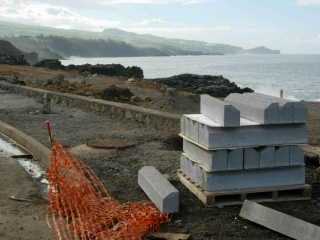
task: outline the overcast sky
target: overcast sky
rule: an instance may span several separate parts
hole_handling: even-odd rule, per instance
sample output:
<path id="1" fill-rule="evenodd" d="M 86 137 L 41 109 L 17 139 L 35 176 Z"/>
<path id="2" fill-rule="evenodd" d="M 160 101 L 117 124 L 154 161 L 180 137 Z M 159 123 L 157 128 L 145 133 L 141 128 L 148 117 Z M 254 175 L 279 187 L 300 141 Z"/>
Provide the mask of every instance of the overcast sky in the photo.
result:
<path id="1" fill-rule="evenodd" d="M 100 31 L 105 28 L 118 28 L 139 33 L 149 33 L 160 36 L 207 41 L 215 43 L 227 43 L 242 46 L 248 48 L 263 45 L 289 53 L 320 53 L 320 0 L 66 0 L 0 0 L 0 20 L 13 21 L 22 23 L 70 29 L 78 29 L 94 31 Z"/>

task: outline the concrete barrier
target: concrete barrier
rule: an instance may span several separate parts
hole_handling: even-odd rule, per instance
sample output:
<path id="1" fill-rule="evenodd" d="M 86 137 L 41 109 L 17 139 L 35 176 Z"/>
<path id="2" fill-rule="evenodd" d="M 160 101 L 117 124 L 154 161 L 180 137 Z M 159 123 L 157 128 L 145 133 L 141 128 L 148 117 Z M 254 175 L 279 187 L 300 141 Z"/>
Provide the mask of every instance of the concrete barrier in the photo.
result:
<path id="1" fill-rule="evenodd" d="M 50 150 L 45 146 L 30 136 L 10 125 L 1 121 L 0 122 L 0 132 L 16 142 L 18 144 L 22 146 L 26 151 L 31 153 L 33 155 L 34 159 L 38 160 L 40 165 L 43 169 L 47 169 L 49 165 L 49 162 Z"/>
<path id="2" fill-rule="evenodd" d="M 107 114 L 112 117 L 138 122 L 147 126 L 149 126 L 159 130 L 166 130 L 178 133 L 179 129 L 179 125 L 180 115 L 173 114 L 145 108 L 139 107 L 133 105 L 91 98 L 77 95 L 50 91 L 46 90 L 11 84 L 0 80 L 0 88 L 12 92 L 35 98 L 41 101 L 46 93 L 51 100 L 51 103 L 77 108 L 87 111 L 93 111 Z"/>
<path id="3" fill-rule="evenodd" d="M 179 192 L 158 170 L 151 166 L 146 166 L 139 170 L 138 177 L 138 183 L 145 193 L 158 208 L 161 212 L 166 213 L 174 213 L 179 211 Z"/>
<path id="4" fill-rule="evenodd" d="M 224 127 L 236 127 L 240 126 L 240 111 L 230 104 L 227 103 L 218 99 L 212 97 L 208 95 L 201 95 L 200 111 L 201 113 L 219 124 Z"/>

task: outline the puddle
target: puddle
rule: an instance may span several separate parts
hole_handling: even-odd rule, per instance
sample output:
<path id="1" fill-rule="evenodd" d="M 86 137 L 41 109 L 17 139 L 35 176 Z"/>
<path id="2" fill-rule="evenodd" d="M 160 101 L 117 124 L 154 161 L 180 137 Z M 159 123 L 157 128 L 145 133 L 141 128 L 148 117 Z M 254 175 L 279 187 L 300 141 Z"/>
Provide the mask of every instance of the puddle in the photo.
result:
<path id="1" fill-rule="evenodd" d="M 11 159 L 18 162 L 20 166 L 22 166 L 25 171 L 36 181 L 37 185 L 39 185 L 41 192 L 42 196 L 46 196 L 48 192 L 48 181 L 45 176 L 46 172 L 41 168 L 37 162 L 32 159 L 24 158 L 20 158 L 16 159 L 12 158 L 12 156 L 17 155 L 25 155 L 26 153 L 13 142 L 10 139 L 3 135 L 0 135 L 0 155 L 3 155 L 10 158 Z"/>

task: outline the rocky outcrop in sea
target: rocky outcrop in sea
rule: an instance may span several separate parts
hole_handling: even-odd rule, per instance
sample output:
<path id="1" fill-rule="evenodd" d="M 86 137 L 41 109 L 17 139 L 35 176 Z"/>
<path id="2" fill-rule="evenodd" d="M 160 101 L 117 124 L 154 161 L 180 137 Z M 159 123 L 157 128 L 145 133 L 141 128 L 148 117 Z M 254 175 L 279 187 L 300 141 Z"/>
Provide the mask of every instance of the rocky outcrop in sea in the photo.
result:
<path id="1" fill-rule="evenodd" d="M 236 83 L 230 81 L 222 76 L 203 75 L 189 74 L 182 74 L 166 78 L 152 79 L 151 80 L 161 84 L 163 84 L 170 88 L 176 88 L 174 89 L 190 92 L 196 94 L 208 94 L 214 97 L 220 97 L 222 98 L 227 96 L 231 93 L 238 93 L 253 92 L 253 90 L 249 88 L 243 88 L 239 87 Z"/>

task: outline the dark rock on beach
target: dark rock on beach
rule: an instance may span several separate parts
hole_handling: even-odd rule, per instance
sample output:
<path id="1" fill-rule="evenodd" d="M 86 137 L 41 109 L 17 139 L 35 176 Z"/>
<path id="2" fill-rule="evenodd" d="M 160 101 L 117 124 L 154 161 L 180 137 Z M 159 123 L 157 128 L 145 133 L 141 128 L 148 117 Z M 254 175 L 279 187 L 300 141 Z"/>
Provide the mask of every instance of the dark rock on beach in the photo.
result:
<path id="1" fill-rule="evenodd" d="M 34 65 L 35 67 L 39 67 L 46 68 L 54 70 L 64 70 L 65 68 L 59 60 L 55 59 L 45 59 L 47 60 L 43 60 Z"/>
<path id="2" fill-rule="evenodd" d="M 83 74 L 96 74 L 108 76 L 121 76 L 131 78 L 139 79 L 143 79 L 144 75 L 143 74 L 143 70 L 140 68 L 135 66 L 129 67 L 124 67 L 123 65 L 119 64 L 99 64 L 93 65 L 89 64 L 77 65 L 73 65 L 63 66 L 61 62 L 59 60 L 55 59 L 46 59 L 48 60 L 43 60 L 33 66 L 37 67 L 41 67 L 50 69 L 55 70 L 75 70 Z"/>
<path id="3" fill-rule="evenodd" d="M 101 64 L 93 65 L 89 64 L 85 64 L 83 65 L 70 65 L 66 67 L 66 69 L 73 70 L 77 70 L 81 73 L 87 72 L 87 73 L 103 75 L 110 76 L 122 76 L 130 78 L 142 79 L 143 77 L 143 70 L 140 68 L 135 66 L 131 67 L 124 67 L 123 65 L 119 64 Z"/>
<path id="4" fill-rule="evenodd" d="M 102 99 L 111 101 L 128 102 L 129 102 L 134 95 L 131 91 L 127 88 L 118 87 L 114 85 L 111 86 L 103 90 L 101 96 Z"/>
<path id="5" fill-rule="evenodd" d="M 165 85 L 169 87 L 184 91 L 191 92 L 197 94 L 208 94 L 214 97 L 220 97 L 222 98 L 227 96 L 231 93 L 236 93 L 253 92 L 253 90 L 249 88 L 241 88 L 235 83 L 230 81 L 222 76 L 203 75 L 189 74 L 182 74 L 166 78 L 154 79 L 151 80 Z"/>

